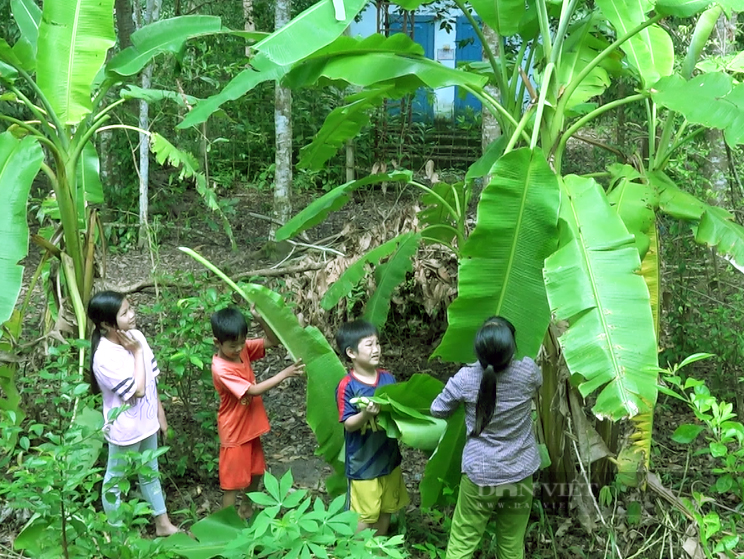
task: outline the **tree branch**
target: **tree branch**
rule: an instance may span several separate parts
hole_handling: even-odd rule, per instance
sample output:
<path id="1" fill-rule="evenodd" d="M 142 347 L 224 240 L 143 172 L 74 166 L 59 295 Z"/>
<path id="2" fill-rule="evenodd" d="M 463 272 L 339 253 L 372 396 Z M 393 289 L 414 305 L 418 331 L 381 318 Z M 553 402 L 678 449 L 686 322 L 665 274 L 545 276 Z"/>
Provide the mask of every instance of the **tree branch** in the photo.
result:
<path id="1" fill-rule="evenodd" d="M 284 267 L 275 269 L 267 268 L 245 271 L 230 277 L 233 281 L 254 276 L 277 277 L 311 271 L 318 270 L 324 267 L 323 263 L 318 262 L 309 264 Z M 124 294 L 129 294 L 143 291 L 144 289 L 154 288 L 156 284 L 160 286 L 177 287 L 181 287 L 186 288 L 195 286 L 193 282 L 180 282 L 167 279 L 162 279 L 151 278 L 133 284 L 125 285 L 111 285 L 111 287 Z"/>

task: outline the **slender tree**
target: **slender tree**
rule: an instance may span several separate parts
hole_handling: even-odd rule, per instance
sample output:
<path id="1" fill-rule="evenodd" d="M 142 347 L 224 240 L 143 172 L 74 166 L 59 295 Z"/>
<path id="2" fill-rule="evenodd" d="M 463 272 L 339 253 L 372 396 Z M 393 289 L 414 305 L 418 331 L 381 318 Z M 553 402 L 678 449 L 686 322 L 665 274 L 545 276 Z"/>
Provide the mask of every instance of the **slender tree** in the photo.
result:
<path id="1" fill-rule="evenodd" d="M 729 159 L 722 131 L 714 128 L 709 128 L 704 132 L 709 148 L 709 153 L 704 165 L 704 175 L 707 179 L 710 187 L 709 202 L 714 205 L 721 206 L 725 205 L 729 189 Z M 714 39 L 711 44 L 712 48 L 712 56 L 723 57 L 736 52 L 735 39 L 737 13 L 732 13 L 729 19 L 724 13 L 718 18 L 713 34 Z"/>
<path id="2" fill-rule="evenodd" d="M 150 136 L 140 131 L 139 139 L 139 247 L 143 247 L 147 237 L 148 214 L 149 208 L 149 162 Z M 162 0 L 147 0 L 143 16 L 142 25 L 147 25 L 159 18 Z M 140 100 L 139 109 L 139 128 L 146 131 L 149 127 L 149 104 L 144 100 Z M 153 70 L 152 65 L 148 65 L 144 70 L 141 77 L 142 88 L 148 90 L 151 86 L 152 74 Z"/>
<path id="3" fill-rule="evenodd" d="M 291 90 L 282 86 L 277 81 L 275 93 L 275 141 L 276 149 L 275 162 L 274 215 L 275 222 L 272 222 L 269 238 L 274 241 L 277 223 L 287 223 L 291 213 L 291 202 L 290 198 L 292 179 L 292 125 L 291 121 L 292 105 Z M 275 29 L 279 30 L 287 24 L 291 17 L 291 0 L 277 0 L 275 10 Z"/>

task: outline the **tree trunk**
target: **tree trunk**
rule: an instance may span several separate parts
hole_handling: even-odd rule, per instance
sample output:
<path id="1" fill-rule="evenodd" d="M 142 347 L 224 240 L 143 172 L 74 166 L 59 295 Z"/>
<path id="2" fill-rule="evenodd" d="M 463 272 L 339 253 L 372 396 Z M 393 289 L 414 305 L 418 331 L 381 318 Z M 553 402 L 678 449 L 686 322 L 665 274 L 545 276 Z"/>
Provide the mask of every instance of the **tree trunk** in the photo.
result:
<path id="1" fill-rule="evenodd" d="M 140 131 L 139 136 L 139 232 L 138 245 L 143 247 L 148 237 L 149 185 L 149 163 L 150 139 L 148 134 Z M 142 24 L 146 25 L 158 19 L 162 0 L 147 0 Z M 139 109 L 139 129 L 148 130 L 149 126 L 149 104 L 142 99 Z M 147 89 L 151 88 L 152 70 L 152 65 L 148 65 L 142 73 L 142 88 Z"/>
<path id="2" fill-rule="evenodd" d="M 501 135 L 500 125 L 492 113 L 483 107 L 481 112 L 482 120 L 482 151 L 485 152 L 488 146 Z M 498 55 L 499 46 L 496 34 L 490 27 L 483 25 L 483 31 L 487 45 L 494 54 Z M 495 98 L 498 98 L 499 92 L 493 84 L 488 84 L 485 89 Z M 489 62 L 484 50 L 482 58 L 484 62 Z M 490 182 L 490 175 L 484 178 L 484 185 Z"/>
<path id="3" fill-rule="evenodd" d="M 354 138 L 350 138 L 345 143 L 345 160 L 346 182 L 350 182 L 355 180 L 355 155 Z M 349 25 L 344 31 L 345 36 L 351 36 L 351 30 Z M 351 86 L 347 89 L 347 93 L 350 94 L 354 92 L 356 88 Z"/>
<path id="4" fill-rule="evenodd" d="M 710 128 L 704 133 L 709 146 L 709 154 L 703 168 L 704 174 L 708 181 L 710 189 L 708 197 L 709 203 L 719 206 L 725 205 L 729 191 L 729 158 L 722 132 L 716 129 Z M 732 13 L 732 18 L 727 18 L 723 15 L 718 19 L 714 33 L 716 39 L 713 43 L 713 55 L 722 56 L 735 52 L 736 13 Z"/>
<path id="5" fill-rule="evenodd" d="M 97 148 L 100 161 L 100 167 L 101 181 L 105 188 L 113 190 L 118 190 L 120 186 L 114 170 L 114 154 L 111 145 L 113 134 L 112 130 L 106 130 L 98 135 L 98 144 Z M 135 29 L 134 15 L 132 4 L 132 0 L 115 0 L 115 15 L 118 43 L 119 41 L 119 51 L 131 46 L 131 36 Z M 109 56 L 113 53 L 109 50 Z"/>
<path id="6" fill-rule="evenodd" d="M 131 36 L 135 29 L 134 14 L 132 4 L 132 0 L 115 0 L 115 8 L 117 35 L 120 50 L 123 50 L 131 45 Z"/>
<path id="7" fill-rule="evenodd" d="M 242 4 L 244 17 L 244 28 L 246 32 L 255 32 L 256 28 L 255 29 L 254 17 L 253 0 L 242 0 Z M 250 57 L 250 46 L 246 45 L 245 50 L 246 57 Z"/>
<path id="8" fill-rule="evenodd" d="M 290 216 L 291 210 L 290 196 L 292 180 L 292 154 L 291 91 L 283 87 L 277 81 L 275 93 L 275 132 L 276 138 L 274 204 L 273 217 L 280 224 L 286 223 Z M 279 31 L 291 18 L 291 0 L 277 0 L 275 12 L 275 29 Z M 269 240 L 274 241 L 277 228 L 277 223 L 272 222 L 269 235 Z"/>

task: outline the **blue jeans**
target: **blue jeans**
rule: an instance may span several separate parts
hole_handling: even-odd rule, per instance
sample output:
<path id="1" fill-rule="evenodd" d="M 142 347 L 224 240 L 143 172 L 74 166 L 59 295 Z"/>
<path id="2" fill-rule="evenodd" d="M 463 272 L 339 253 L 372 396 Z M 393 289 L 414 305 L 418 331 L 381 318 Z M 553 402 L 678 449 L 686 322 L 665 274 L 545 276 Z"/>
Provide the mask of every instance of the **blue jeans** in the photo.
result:
<path id="1" fill-rule="evenodd" d="M 155 450 L 157 446 L 157 432 L 149 437 L 131 445 L 120 446 L 109 442 L 109 450 L 107 467 L 103 483 L 103 508 L 109 516 L 119 508 L 121 492 L 117 480 L 125 475 L 126 459 L 120 455 L 129 452 L 143 452 L 147 450 Z M 139 488 L 144 498 L 150 505 L 153 510 L 153 515 L 158 516 L 166 513 L 166 508 L 160 482 L 158 478 L 158 464 L 156 458 L 146 464 L 152 471 L 151 475 L 139 474 Z M 115 495 L 115 502 L 110 502 L 106 495 Z"/>

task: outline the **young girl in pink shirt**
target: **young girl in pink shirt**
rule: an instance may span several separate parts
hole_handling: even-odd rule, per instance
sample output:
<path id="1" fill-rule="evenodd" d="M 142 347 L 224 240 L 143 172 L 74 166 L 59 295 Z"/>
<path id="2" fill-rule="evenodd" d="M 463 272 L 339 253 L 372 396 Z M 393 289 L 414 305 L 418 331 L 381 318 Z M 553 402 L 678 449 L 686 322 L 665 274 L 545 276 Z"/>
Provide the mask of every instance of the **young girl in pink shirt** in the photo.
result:
<path id="1" fill-rule="evenodd" d="M 115 516 L 120 503 L 120 490 L 118 484 L 126 464 L 123 454 L 129 452 L 141 452 L 157 449 L 157 430 L 166 434 L 168 429 L 164 411 L 157 394 L 156 377 L 159 373 L 156 360 L 143 334 L 135 328 L 135 314 L 124 294 L 112 291 L 104 291 L 92 296 L 88 306 L 88 315 L 95 326 L 91 339 L 91 385 L 93 393 L 101 393 L 103 398 L 104 428 L 105 437 L 109 444 L 108 462 L 103 485 L 103 507 L 109 517 Z M 153 509 L 157 536 L 167 536 L 178 531 L 167 515 L 164 498 L 158 476 L 158 465 L 156 457 L 147 464 L 152 471 L 152 475 L 139 475 L 140 491 Z M 112 419 L 111 411 L 125 406 L 124 410 Z"/>

